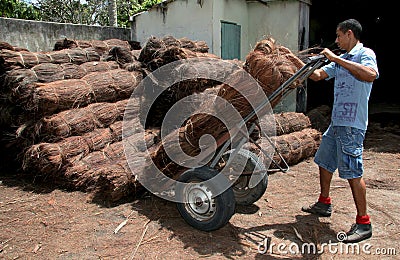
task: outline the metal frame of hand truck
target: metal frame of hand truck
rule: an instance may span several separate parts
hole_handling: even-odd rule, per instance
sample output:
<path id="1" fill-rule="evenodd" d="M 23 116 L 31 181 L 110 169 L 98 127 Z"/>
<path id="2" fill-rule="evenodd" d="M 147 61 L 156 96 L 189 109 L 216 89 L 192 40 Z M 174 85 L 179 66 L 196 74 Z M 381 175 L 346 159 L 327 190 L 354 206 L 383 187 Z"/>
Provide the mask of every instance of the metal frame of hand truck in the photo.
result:
<path id="1" fill-rule="evenodd" d="M 240 201 L 241 205 L 248 205 L 258 200 L 264 193 L 266 189 L 268 180 L 268 172 L 275 171 L 288 171 L 289 166 L 267 134 L 263 133 L 261 128 L 261 135 L 266 138 L 279 156 L 284 166 L 280 166 L 254 139 L 250 137 L 257 125 L 257 120 L 250 122 L 259 112 L 272 102 L 287 95 L 292 90 L 291 86 L 296 80 L 300 83 L 306 80 L 314 71 L 322 66 L 328 60 L 322 55 L 309 57 L 307 63 L 279 87 L 264 101 L 248 115 L 236 126 L 216 141 L 218 152 L 214 155 L 210 162 L 210 157 L 215 151 L 215 146 L 207 148 L 202 151 L 200 161 L 204 162 L 203 167 L 190 169 L 184 172 L 179 176 L 178 181 L 185 183 L 189 183 L 189 185 L 181 185 L 175 190 L 175 194 L 181 198 L 183 202 L 177 203 L 177 207 L 179 212 L 186 222 L 196 228 L 205 231 L 211 231 L 219 228 L 227 223 L 235 211 L 235 204 L 239 203 L 238 192 L 241 196 Z M 243 178 L 244 182 L 240 182 L 229 183 L 228 178 L 222 178 L 224 183 L 229 187 L 218 195 L 218 187 L 221 183 L 202 184 L 202 182 L 212 179 L 218 175 L 220 167 L 219 163 L 225 160 L 224 156 L 229 152 L 229 157 L 223 168 L 228 167 L 232 164 L 237 164 L 242 166 L 242 161 L 235 162 L 235 157 L 239 155 L 245 158 L 246 167 L 249 160 L 257 171 L 245 172 L 247 171 L 237 170 L 242 172 L 235 172 L 237 179 Z M 258 161 L 258 156 L 243 148 L 244 144 L 249 141 L 256 145 L 262 154 L 268 158 L 279 169 L 266 169 L 266 166 Z M 239 137 L 235 144 L 230 143 L 235 137 Z M 241 128 L 248 127 L 246 132 Z M 235 147 L 228 150 L 231 145 Z M 243 188 L 244 192 L 238 191 Z M 243 153 L 248 151 L 248 155 Z M 254 177 L 255 181 L 251 181 Z"/>
<path id="2" fill-rule="evenodd" d="M 248 115 L 244 119 L 236 128 L 236 134 L 231 138 L 229 137 L 229 133 L 227 133 L 218 140 L 217 144 L 218 148 L 223 142 L 223 145 L 212 161 L 210 165 L 211 169 L 215 167 L 219 161 L 223 153 L 224 153 L 231 143 L 230 140 L 234 138 L 236 135 L 240 134 L 247 135 L 240 130 L 244 124 L 248 123 L 254 116 L 266 106 L 277 99 L 285 96 L 293 89 L 289 87 L 297 80 L 301 82 L 305 81 L 314 71 L 322 66 L 327 61 L 324 55 L 318 55 L 309 57 L 307 63 L 272 93 L 267 100 L 264 101 Z M 266 137 L 268 141 L 273 147 L 279 156 L 285 166 L 281 167 L 278 163 L 273 160 L 264 149 L 257 144 L 255 140 L 250 137 L 243 137 L 239 144 L 235 148 L 235 150 L 239 150 L 247 141 L 254 143 L 262 153 L 270 159 L 272 163 L 279 167 L 276 170 L 280 170 L 284 172 L 288 171 L 289 167 L 288 165 L 271 140 L 266 133 L 261 133 L 263 137 Z M 254 131 L 257 124 L 253 123 L 248 129 L 248 136 Z M 238 151 L 234 151 L 234 153 L 230 156 L 234 158 Z M 275 171 L 273 168 L 268 171 Z"/>

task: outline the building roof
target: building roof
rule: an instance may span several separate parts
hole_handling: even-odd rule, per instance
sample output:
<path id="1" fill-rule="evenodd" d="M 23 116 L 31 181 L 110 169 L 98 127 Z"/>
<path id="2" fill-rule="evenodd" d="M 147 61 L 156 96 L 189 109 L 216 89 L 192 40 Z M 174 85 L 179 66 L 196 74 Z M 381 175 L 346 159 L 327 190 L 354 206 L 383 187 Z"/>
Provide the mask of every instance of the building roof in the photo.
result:
<path id="1" fill-rule="evenodd" d="M 150 8 L 147 11 L 154 9 L 157 8 L 164 8 L 170 3 L 175 1 L 177 0 L 163 0 L 163 1 L 159 3 L 154 5 Z M 271 2 L 282 1 L 291 1 L 289 0 L 244 0 L 247 2 L 259 2 L 263 4 L 267 4 Z M 197 0 L 197 2 L 201 7 L 205 0 Z M 297 1 L 304 2 L 310 4 L 311 4 L 311 0 L 299 0 Z M 137 16 L 145 12 L 147 12 L 145 11 L 138 13 L 133 15 L 133 16 Z"/>

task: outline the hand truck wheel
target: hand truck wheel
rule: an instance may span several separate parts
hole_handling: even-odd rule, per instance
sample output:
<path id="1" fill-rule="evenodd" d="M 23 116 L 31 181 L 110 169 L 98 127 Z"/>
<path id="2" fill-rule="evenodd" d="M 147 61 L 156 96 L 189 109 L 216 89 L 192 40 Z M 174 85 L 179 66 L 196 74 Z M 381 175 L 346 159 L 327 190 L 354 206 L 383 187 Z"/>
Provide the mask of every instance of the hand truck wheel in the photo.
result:
<path id="1" fill-rule="evenodd" d="M 251 175 L 247 174 L 241 174 L 236 181 L 233 186 L 233 190 L 235 197 L 236 204 L 241 205 L 250 205 L 257 201 L 262 197 L 266 190 L 268 185 L 268 173 L 266 168 L 257 155 L 248 150 L 244 149 L 240 149 L 235 157 L 228 167 L 230 167 L 235 173 L 235 169 L 243 169 L 243 172 L 248 173 L 252 173 Z M 234 150 L 229 150 L 222 157 L 226 162 L 229 158 L 229 157 Z"/>
<path id="2" fill-rule="evenodd" d="M 215 196 L 221 183 L 208 182 L 205 184 L 202 182 L 209 180 L 218 174 L 218 170 L 205 166 L 198 168 L 190 169 L 184 172 L 177 180 L 191 185 L 177 185 L 175 192 L 177 198 L 180 198 L 180 202 L 176 204 L 178 210 L 183 219 L 190 225 L 200 230 L 205 231 L 217 230 L 227 224 L 235 211 L 235 200 L 233 190 L 225 176 L 221 174 L 219 180 L 227 181 L 222 185 L 225 186 L 230 187 L 217 196 Z"/>

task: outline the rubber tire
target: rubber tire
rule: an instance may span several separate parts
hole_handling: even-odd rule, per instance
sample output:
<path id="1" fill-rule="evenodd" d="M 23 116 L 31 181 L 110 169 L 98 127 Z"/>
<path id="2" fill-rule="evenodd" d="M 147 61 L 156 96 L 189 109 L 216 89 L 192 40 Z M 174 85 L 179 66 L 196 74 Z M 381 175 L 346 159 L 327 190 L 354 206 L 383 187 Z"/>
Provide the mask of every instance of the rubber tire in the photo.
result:
<path id="1" fill-rule="evenodd" d="M 260 199 L 264 194 L 267 188 L 268 184 L 268 173 L 266 167 L 258 160 L 258 156 L 252 152 L 245 149 L 240 149 L 236 156 L 242 156 L 247 159 L 247 164 L 246 162 L 245 170 L 250 171 L 254 170 L 255 171 L 261 171 L 265 169 L 266 173 L 264 177 L 255 187 L 246 189 L 246 194 L 240 194 L 238 190 L 237 185 L 234 184 L 233 189 L 235 196 L 235 200 L 237 205 L 251 205 Z M 229 154 L 233 152 L 233 149 L 224 154 L 223 159 L 224 157 L 226 161 L 228 157 L 229 159 Z M 240 178 L 250 178 L 250 176 L 242 175 L 238 178 L 237 183 L 242 179 Z M 234 167 L 235 161 L 231 163 Z"/>
<path id="2" fill-rule="evenodd" d="M 244 205 L 246 206 L 254 204 L 257 201 L 263 196 L 267 188 L 268 184 L 268 175 L 266 174 L 264 178 L 254 187 L 247 190 L 249 192 L 244 196 L 240 196 L 237 190 L 234 186 L 233 189 L 235 196 L 235 200 L 237 205 Z M 248 176 L 242 176 L 238 178 L 246 177 Z"/>
<path id="3" fill-rule="evenodd" d="M 206 231 L 211 231 L 216 230 L 226 225 L 229 221 L 235 212 L 235 199 L 232 187 L 230 187 L 219 195 L 214 198 L 214 201 L 216 206 L 215 213 L 211 219 L 203 221 L 196 219 L 187 211 L 185 207 L 185 203 L 176 203 L 178 211 L 184 220 L 190 225 L 199 230 Z M 178 179 L 178 181 L 186 183 L 204 181 L 211 179 L 219 173 L 218 171 L 212 168 L 205 166 L 202 167 L 188 170 L 183 173 Z M 177 188 L 176 193 L 179 197 L 183 192 L 181 189 Z M 209 186 L 211 191 L 215 190 L 217 187 L 213 186 Z M 227 183 L 229 183 L 227 179 Z"/>

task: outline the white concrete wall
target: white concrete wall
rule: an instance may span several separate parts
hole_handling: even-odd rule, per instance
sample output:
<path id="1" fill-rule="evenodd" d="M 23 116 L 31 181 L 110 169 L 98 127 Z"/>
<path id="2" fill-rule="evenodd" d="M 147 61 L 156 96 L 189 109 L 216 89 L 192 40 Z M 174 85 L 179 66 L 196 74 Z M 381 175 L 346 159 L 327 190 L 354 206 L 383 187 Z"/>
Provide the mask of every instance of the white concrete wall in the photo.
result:
<path id="1" fill-rule="evenodd" d="M 108 27 L 85 25 L 37 21 L 35 21 L 0 17 L 0 41 L 4 41 L 12 45 L 25 48 L 32 52 L 45 51 L 49 51 L 53 50 L 54 46 L 57 41 L 65 38 L 77 40 L 104 40 L 113 38 L 117 38 L 123 40 L 131 40 L 131 29 L 115 27 Z"/>
<path id="2" fill-rule="evenodd" d="M 149 11 L 136 16 L 134 24 L 133 40 L 139 41 L 143 45 L 150 36 L 154 36 L 161 37 L 167 35 L 171 35 L 177 38 L 186 37 L 193 40 L 205 40 L 210 49 L 209 52 L 221 56 L 221 20 L 229 22 L 235 23 L 241 26 L 241 59 L 244 60 L 247 55 L 258 41 L 266 37 L 273 37 L 278 43 L 287 47 L 295 52 L 298 51 L 299 37 L 299 31 L 304 25 L 304 15 L 307 16 L 307 13 L 301 15 L 301 6 L 305 3 L 299 0 L 271 1 L 266 5 L 256 1 L 234 0 L 204 0 L 201 7 L 195 0 L 177 0 L 167 4 L 167 9 L 163 11 L 159 8 L 154 8 Z M 296 94 L 293 90 L 275 109 L 277 112 L 282 111 L 296 111 Z"/>
<path id="3" fill-rule="evenodd" d="M 213 34 L 212 11 L 213 1 L 203 1 L 203 5 L 201 7 L 195 0 L 178 0 L 169 3 L 164 11 L 160 8 L 155 8 L 134 17 L 135 28 L 136 32 L 133 33 L 133 39 L 140 42 L 143 45 L 149 37 L 153 36 L 160 37 L 170 35 L 176 38 L 186 37 L 192 40 L 201 40 L 206 41 L 211 53 L 213 49 Z"/>
<path id="4" fill-rule="evenodd" d="M 148 11 L 135 16 L 134 27 L 133 40 L 139 41 L 143 45 L 149 37 L 153 36 L 160 37 L 167 35 L 171 35 L 177 38 L 186 37 L 192 40 L 205 40 L 210 49 L 209 52 L 221 56 L 221 20 L 236 23 L 241 26 L 241 58 L 243 61 L 250 50 L 248 42 L 248 14 L 246 1 L 242 0 L 204 0 L 201 7 L 195 0 L 176 0 L 167 5 L 168 8 L 164 11 L 160 8 L 154 8 Z"/>
<path id="5" fill-rule="evenodd" d="M 271 37 L 275 39 L 277 43 L 286 47 L 295 52 L 299 51 L 298 50 L 300 19 L 300 5 L 299 1 L 288 0 L 290 1 L 270 1 L 267 6 L 258 2 L 248 2 L 249 18 L 249 44 L 253 46 L 260 40 L 267 37 Z M 287 95 L 273 110 L 277 112 L 286 111 L 296 111 L 296 91 L 294 90 Z"/>
<path id="6" fill-rule="evenodd" d="M 249 43 L 254 44 L 258 41 L 266 37 L 272 37 L 280 44 L 285 46 L 292 50 L 296 50 L 297 52 L 298 46 L 299 18 L 300 6 L 298 1 L 287 1 L 270 1 L 267 6 L 258 2 L 248 2 L 249 16 L 249 22 L 250 26 L 249 31 Z"/>
<path id="7" fill-rule="evenodd" d="M 245 60 L 246 55 L 248 54 L 250 50 L 248 42 L 248 37 L 249 25 L 247 3 L 243 0 L 218 0 L 214 1 L 213 16 L 213 26 L 214 50 L 216 55 L 221 56 L 221 21 L 223 21 L 235 23 L 241 26 L 241 60 Z"/>

